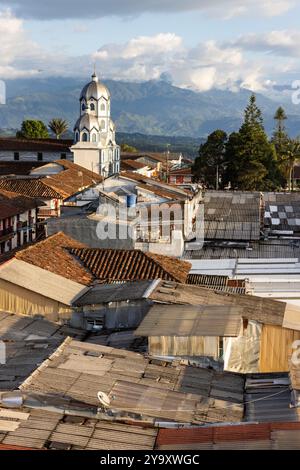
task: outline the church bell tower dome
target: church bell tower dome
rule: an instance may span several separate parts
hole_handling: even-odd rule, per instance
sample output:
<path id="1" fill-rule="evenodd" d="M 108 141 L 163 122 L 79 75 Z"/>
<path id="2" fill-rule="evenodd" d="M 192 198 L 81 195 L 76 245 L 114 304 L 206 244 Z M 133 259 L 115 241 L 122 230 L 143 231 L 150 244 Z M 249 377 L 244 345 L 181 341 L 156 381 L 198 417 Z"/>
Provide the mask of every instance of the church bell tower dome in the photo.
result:
<path id="1" fill-rule="evenodd" d="M 80 100 L 85 100 L 87 103 L 90 99 L 99 100 L 103 97 L 106 101 L 110 99 L 110 93 L 107 87 L 101 82 L 100 82 L 98 77 L 95 72 L 92 76 L 92 79 L 83 89 L 80 96 Z"/>

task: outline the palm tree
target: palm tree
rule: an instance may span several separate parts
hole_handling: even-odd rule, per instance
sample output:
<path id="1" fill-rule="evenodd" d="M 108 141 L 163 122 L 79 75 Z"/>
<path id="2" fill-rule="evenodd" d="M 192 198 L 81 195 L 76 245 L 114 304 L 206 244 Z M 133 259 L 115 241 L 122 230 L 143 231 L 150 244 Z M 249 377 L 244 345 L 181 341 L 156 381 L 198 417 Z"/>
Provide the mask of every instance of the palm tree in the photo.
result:
<path id="1" fill-rule="evenodd" d="M 60 136 L 65 133 L 68 129 L 69 127 L 67 121 L 63 119 L 59 118 L 55 118 L 51 120 L 48 125 L 51 131 L 55 134 L 57 139 L 60 139 Z"/>
<path id="2" fill-rule="evenodd" d="M 285 154 L 282 161 L 285 168 L 286 175 L 287 179 L 289 182 L 289 188 L 292 192 L 294 189 L 294 180 L 293 175 L 295 163 L 300 160 L 300 140 L 298 139 L 289 139 L 287 143 L 286 150 Z"/>

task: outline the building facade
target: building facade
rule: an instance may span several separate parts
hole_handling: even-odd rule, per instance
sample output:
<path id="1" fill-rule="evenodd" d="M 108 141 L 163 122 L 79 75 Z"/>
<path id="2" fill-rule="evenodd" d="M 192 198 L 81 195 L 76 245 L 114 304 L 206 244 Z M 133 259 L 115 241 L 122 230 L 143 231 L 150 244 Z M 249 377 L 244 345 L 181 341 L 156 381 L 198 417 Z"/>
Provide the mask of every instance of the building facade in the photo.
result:
<path id="1" fill-rule="evenodd" d="M 80 97 L 80 116 L 75 125 L 74 130 L 74 138 L 75 142 L 72 148 L 74 156 L 74 163 L 86 168 L 91 171 L 104 177 L 119 173 L 120 169 L 120 147 L 116 144 L 115 135 L 115 125 L 111 118 L 111 99 L 109 90 L 100 82 L 96 74 L 93 74 L 92 81 L 85 86 L 82 91 Z"/>
<path id="2" fill-rule="evenodd" d="M 20 196 L 15 197 L 9 193 L 0 191 L 0 256 L 5 254 L 28 243 L 33 242 L 36 238 L 37 210 L 37 203 L 34 199 L 18 197 Z"/>
<path id="3" fill-rule="evenodd" d="M 72 160 L 73 156 L 70 148 L 73 142 L 69 140 L 45 139 L 23 139 L 11 137 L 2 137 L 0 140 L 0 162 L 31 162 L 34 167 L 34 162 L 52 162 L 61 159 Z"/>

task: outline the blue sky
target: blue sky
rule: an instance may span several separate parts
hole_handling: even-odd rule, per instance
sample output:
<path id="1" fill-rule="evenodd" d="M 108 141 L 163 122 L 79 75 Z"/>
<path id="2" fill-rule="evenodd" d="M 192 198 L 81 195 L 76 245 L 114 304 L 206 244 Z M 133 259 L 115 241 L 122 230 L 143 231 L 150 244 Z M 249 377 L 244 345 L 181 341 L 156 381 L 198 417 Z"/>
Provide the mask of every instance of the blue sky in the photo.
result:
<path id="1" fill-rule="evenodd" d="M 216 87 L 235 89 L 243 87 L 259 91 L 267 91 L 282 83 L 289 85 L 296 79 L 300 79 L 300 32 L 299 25 L 300 9 L 299 0 L 184 0 L 109 0 L 87 0 L 80 2 L 73 0 L 52 0 L 51 4 L 38 0 L 0 0 L 0 78 L 6 78 L 60 75 L 67 76 L 85 76 L 89 74 L 95 61 L 100 73 L 105 77 L 128 80 L 142 80 L 159 78 L 160 74 L 167 74 L 176 85 L 203 91 Z"/>

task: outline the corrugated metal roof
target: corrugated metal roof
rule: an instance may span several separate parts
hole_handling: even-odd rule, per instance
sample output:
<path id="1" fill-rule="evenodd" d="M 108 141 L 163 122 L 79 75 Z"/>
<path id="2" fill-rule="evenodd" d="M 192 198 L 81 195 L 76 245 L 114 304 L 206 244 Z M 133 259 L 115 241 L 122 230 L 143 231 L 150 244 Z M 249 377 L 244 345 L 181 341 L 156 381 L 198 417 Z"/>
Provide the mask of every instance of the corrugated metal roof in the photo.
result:
<path id="1" fill-rule="evenodd" d="M 173 304 L 208 305 L 238 307 L 243 310 L 243 317 L 263 323 L 282 326 L 284 316 L 287 304 L 283 302 L 278 302 L 271 299 L 263 298 L 255 296 L 225 293 L 220 291 L 216 291 L 202 287 L 186 285 L 166 281 L 162 281 L 153 291 L 150 296 L 151 299 L 157 302 L 168 304 Z"/>
<path id="2" fill-rule="evenodd" d="M 224 306 L 204 306 L 200 305 L 196 306 L 186 305 L 153 305 L 150 310 L 134 334 L 140 336 L 207 336 L 234 337 L 238 336 L 241 327 L 242 311 L 236 307 Z"/>
<path id="3" fill-rule="evenodd" d="M 65 305 L 71 305 L 79 296 L 84 294 L 89 289 L 83 285 L 57 275 L 51 272 L 20 260 L 16 259 L 12 259 L 4 263 L 0 267 L 0 279 L 1 279 L 24 288 L 31 291 L 62 303 Z"/>
<path id="4" fill-rule="evenodd" d="M 243 397 L 244 379 L 240 375 L 220 372 L 188 366 L 176 361 L 159 360 L 132 352 L 88 343 L 66 340 L 56 353 L 46 362 L 20 387 L 26 393 L 42 394 L 44 404 L 72 410 L 80 409 L 81 413 L 96 410 L 99 405 L 97 394 L 99 390 L 111 396 L 111 407 L 120 411 L 117 420 L 128 419 L 128 412 L 132 421 L 132 413 L 139 413 L 144 421 L 150 420 L 153 425 L 153 419 L 201 423 L 205 422 L 240 421 L 243 416 Z M 173 397 L 178 405 L 174 407 Z M 180 403 L 186 405 L 180 409 Z M 149 402 L 152 407 L 149 411 Z M 174 414 L 177 409 L 178 415 Z"/>
<path id="5" fill-rule="evenodd" d="M 293 423 L 293 425 L 284 422 L 280 424 L 280 431 L 275 423 L 238 425 L 185 429 L 160 429 L 158 435 L 156 443 L 156 449 L 161 450 L 188 450 L 206 449 L 219 450 L 264 450 L 271 449 L 275 450 L 280 449 L 300 449 L 300 423 Z"/>
<path id="6" fill-rule="evenodd" d="M 46 359 L 61 343 L 67 335 L 81 338 L 84 336 L 85 332 L 81 330 L 70 329 L 65 326 L 61 326 L 44 319 L 36 319 L 29 317 L 20 316 L 8 313 L 0 312 L 0 340 L 5 342 L 6 364 L 0 364 L 0 390 L 15 390 L 36 368 L 40 363 Z"/>
<path id="7" fill-rule="evenodd" d="M 127 282 L 118 284 L 98 284 L 90 288 L 90 290 L 76 301 L 73 305 L 79 306 L 97 304 L 130 300 L 137 300 L 147 298 L 147 292 L 151 292 L 151 287 L 156 285 L 155 281 L 144 280 L 144 281 Z"/>
<path id="8" fill-rule="evenodd" d="M 250 242 L 243 245 L 234 243 L 235 242 L 228 243 L 206 242 L 201 249 L 193 249 L 185 250 L 183 257 L 186 259 L 214 259 L 218 260 L 227 259 L 235 259 L 239 258 L 248 259 L 273 259 L 277 258 L 296 259 L 300 258 L 300 242 L 297 240 L 285 240 L 275 239 L 273 240 L 255 242 Z M 194 244 L 190 244 L 190 248 L 192 248 Z"/>
<path id="9" fill-rule="evenodd" d="M 261 197 L 260 193 L 256 192 L 249 193 L 245 192 L 217 191 L 206 191 L 204 197 L 205 220 L 204 224 L 205 236 L 206 240 L 212 239 L 227 240 L 257 240 L 260 238 L 261 218 Z"/>

